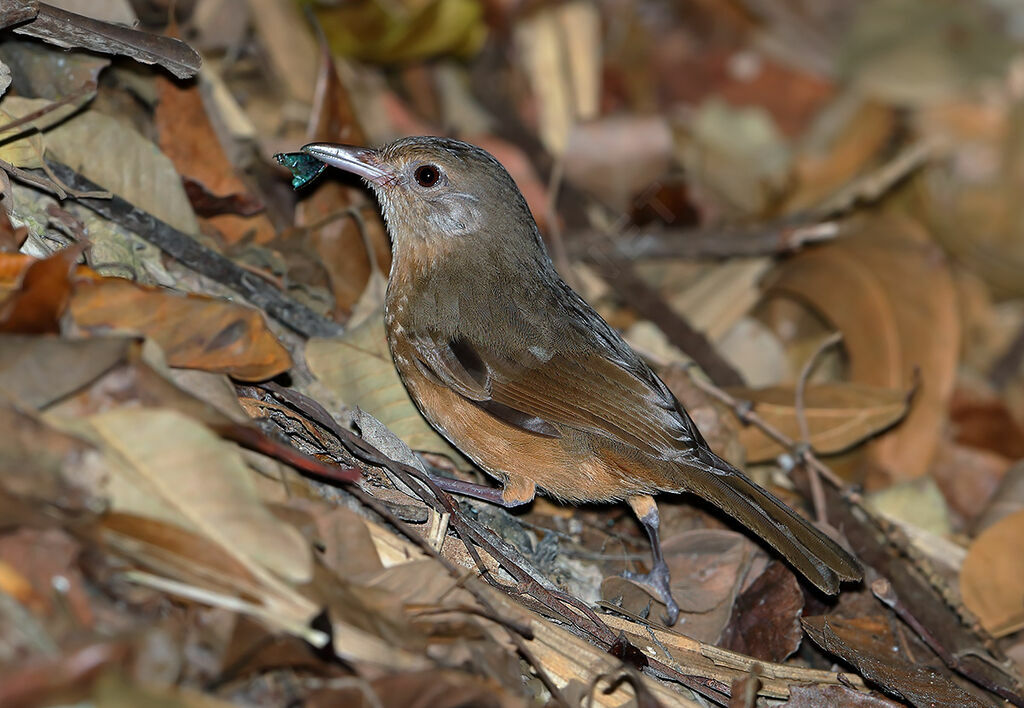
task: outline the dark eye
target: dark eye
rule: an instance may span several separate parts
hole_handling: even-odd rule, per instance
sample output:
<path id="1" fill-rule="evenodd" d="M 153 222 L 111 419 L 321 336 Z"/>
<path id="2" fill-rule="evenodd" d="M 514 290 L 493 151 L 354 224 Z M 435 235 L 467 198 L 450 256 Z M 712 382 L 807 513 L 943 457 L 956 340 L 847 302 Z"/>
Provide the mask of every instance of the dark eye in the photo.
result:
<path id="1" fill-rule="evenodd" d="M 440 176 L 440 171 L 435 165 L 424 165 L 419 167 L 415 171 L 414 176 L 418 184 L 424 187 L 432 187 L 437 183 Z"/>

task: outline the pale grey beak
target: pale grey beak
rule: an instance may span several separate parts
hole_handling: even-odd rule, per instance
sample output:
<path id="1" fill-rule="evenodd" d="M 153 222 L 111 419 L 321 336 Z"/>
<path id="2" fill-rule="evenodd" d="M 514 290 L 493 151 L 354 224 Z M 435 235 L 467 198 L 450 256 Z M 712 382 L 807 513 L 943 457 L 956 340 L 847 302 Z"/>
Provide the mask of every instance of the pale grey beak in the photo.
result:
<path id="1" fill-rule="evenodd" d="M 333 167 L 358 175 L 375 184 L 381 185 L 394 174 L 391 171 L 379 165 L 375 151 L 365 147 L 328 143 L 311 143 L 302 147 L 301 151 Z"/>

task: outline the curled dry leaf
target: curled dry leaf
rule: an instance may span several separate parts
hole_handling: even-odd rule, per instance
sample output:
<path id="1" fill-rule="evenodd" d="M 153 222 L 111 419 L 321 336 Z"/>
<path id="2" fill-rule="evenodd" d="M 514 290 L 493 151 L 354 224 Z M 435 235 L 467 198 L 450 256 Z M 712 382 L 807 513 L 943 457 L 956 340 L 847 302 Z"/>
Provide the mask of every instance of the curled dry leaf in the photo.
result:
<path id="1" fill-rule="evenodd" d="M 960 588 L 964 603 L 979 619 L 984 628 L 996 636 L 1003 636 L 1024 627 L 1024 556 L 1020 552 L 1020 543 L 1024 533 L 1024 511 L 1017 511 L 986 529 L 971 545 L 961 569 L 960 578 Z"/>
<path id="2" fill-rule="evenodd" d="M 240 379 L 253 381 L 271 378 L 291 367 L 290 355 L 269 330 L 262 313 L 255 309 L 215 298 L 193 294 L 183 295 L 137 285 L 122 279 L 110 278 L 76 284 L 70 310 L 76 324 L 86 331 L 120 330 L 144 335 L 161 344 L 170 366 L 225 373 Z"/>
<path id="3" fill-rule="evenodd" d="M 883 215 L 867 220 L 860 231 L 850 237 L 805 252 L 784 263 L 769 286 L 770 293 L 794 296 L 813 307 L 843 333 L 843 342 L 850 359 L 850 379 L 855 383 L 887 388 L 910 389 L 917 370 L 922 384 L 909 413 L 897 431 L 870 444 L 869 462 L 882 476 L 867 481 L 875 487 L 890 480 L 918 478 L 927 472 L 943 427 L 955 377 L 960 329 L 954 289 L 948 265 L 920 226 L 909 219 Z"/>
<path id="4" fill-rule="evenodd" d="M 409 397 L 394 367 L 387 344 L 381 312 L 339 338 L 313 338 L 307 343 L 305 355 L 308 368 L 317 378 L 350 407 L 358 406 L 371 414 L 385 425 L 414 450 L 432 452 L 444 455 L 461 465 L 468 465 L 463 457 L 429 426 Z"/>
<path id="5" fill-rule="evenodd" d="M 804 411 L 811 447 L 821 455 L 841 452 L 892 426 L 906 415 L 909 405 L 908 395 L 901 390 L 851 383 L 826 383 L 806 386 L 804 394 Z M 802 436 L 797 413 L 795 386 L 778 386 L 761 389 L 733 388 L 728 392 L 738 399 L 752 401 L 758 414 L 767 422 L 793 440 L 801 440 Z M 740 430 L 740 439 L 746 449 L 748 462 L 764 462 L 782 454 L 784 449 L 755 426 L 746 426 Z"/>
<path id="6" fill-rule="evenodd" d="M 85 244 L 78 244 L 57 252 L 47 258 L 29 263 L 23 274 L 19 287 L 0 303 L 0 332 L 31 334 L 53 334 L 60 331 L 60 318 L 64 311 L 71 293 L 70 275 L 77 259 L 85 248 Z M 11 261 L 17 257 L 8 256 Z"/>

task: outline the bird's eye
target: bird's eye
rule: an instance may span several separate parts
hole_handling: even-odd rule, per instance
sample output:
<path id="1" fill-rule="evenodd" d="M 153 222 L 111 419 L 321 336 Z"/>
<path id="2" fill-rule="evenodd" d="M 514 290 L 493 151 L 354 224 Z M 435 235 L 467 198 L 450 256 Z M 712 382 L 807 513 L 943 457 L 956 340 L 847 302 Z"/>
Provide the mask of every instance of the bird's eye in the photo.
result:
<path id="1" fill-rule="evenodd" d="M 422 165 L 415 170 L 414 176 L 418 184 L 424 187 L 432 187 L 438 182 L 440 175 L 440 171 L 435 165 Z"/>

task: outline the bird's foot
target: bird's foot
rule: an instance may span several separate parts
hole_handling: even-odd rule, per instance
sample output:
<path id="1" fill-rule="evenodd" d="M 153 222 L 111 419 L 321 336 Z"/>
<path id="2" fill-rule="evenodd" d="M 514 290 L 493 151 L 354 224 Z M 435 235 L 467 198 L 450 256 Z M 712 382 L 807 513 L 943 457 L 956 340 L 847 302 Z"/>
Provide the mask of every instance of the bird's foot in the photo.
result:
<path id="1" fill-rule="evenodd" d="M 651 595 L 666 605 L 667 615 L 662 618 L 667 626 L 671 626 L 675 624 L 678 618 L 680 610 L 671 593 L 670 584 L 670 574 L 667 564 L 662 560 L 654 565 L 650 572 L 644 574 L 628 571 L 622 572 L 622 577 L 644 587 Z"/>

